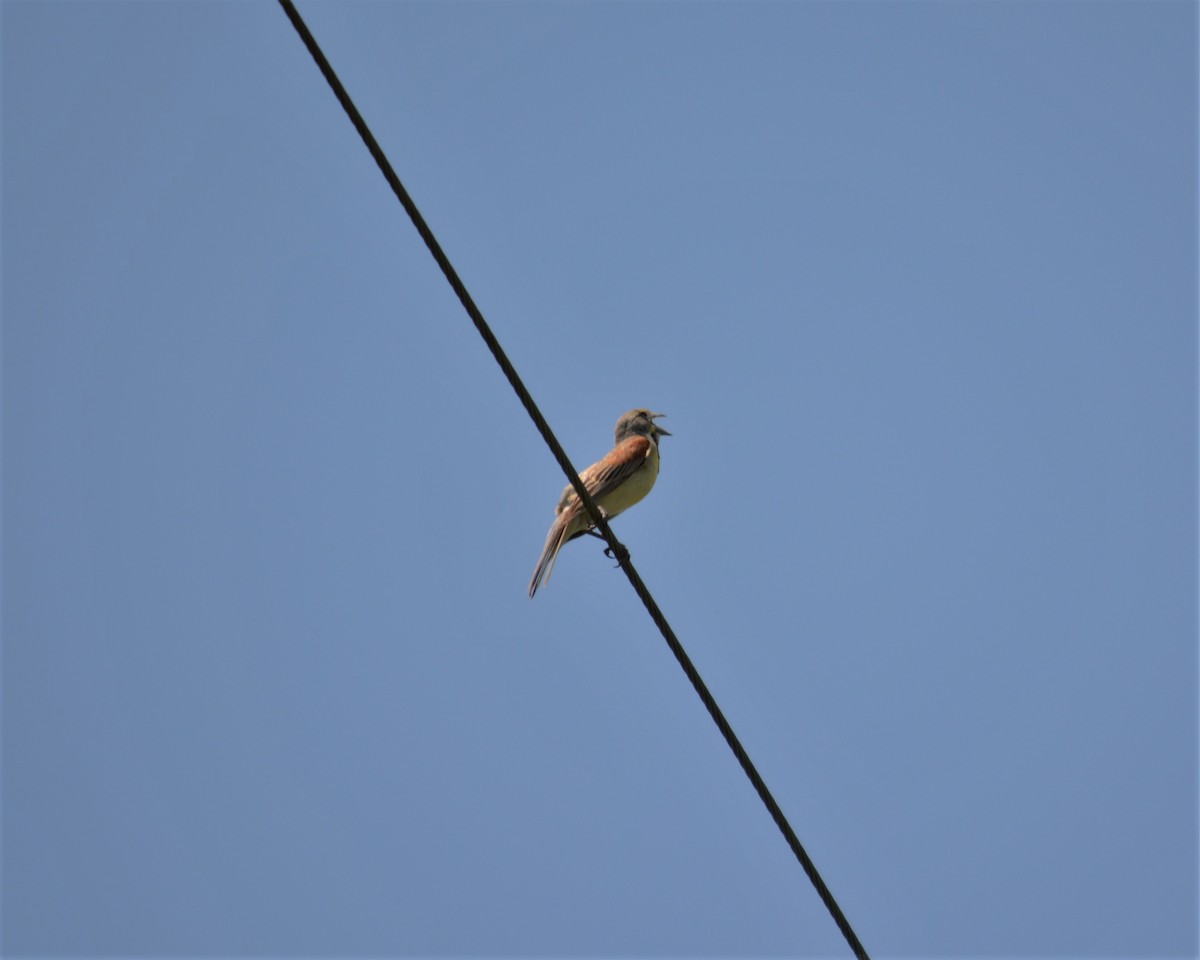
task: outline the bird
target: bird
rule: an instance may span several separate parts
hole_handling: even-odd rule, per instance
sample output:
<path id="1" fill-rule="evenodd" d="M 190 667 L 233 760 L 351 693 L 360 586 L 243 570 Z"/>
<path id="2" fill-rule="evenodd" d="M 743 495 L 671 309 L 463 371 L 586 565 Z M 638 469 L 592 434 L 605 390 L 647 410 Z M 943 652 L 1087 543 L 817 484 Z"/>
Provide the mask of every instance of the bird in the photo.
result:
<path id="1" fill-rule="evenodd" d="M 643 499 L 655 484 L 659 470 L 659 438 L 672 435 L 653 421 L 666 415 L 638 407 L 623 414 L 616 423 L 613 449 L 604 457 L 580 473 L 581 481 L 606 520 L 610 520 Z M 529 597 L 533 598 L 540 586 L 548 581 L 558 553 L 565 543 L 592 531 L 593 523 L 573 486 L 568 483 L 555 508 L 556 517 L 550 528 L 541 556 L 529 585 Z"/>

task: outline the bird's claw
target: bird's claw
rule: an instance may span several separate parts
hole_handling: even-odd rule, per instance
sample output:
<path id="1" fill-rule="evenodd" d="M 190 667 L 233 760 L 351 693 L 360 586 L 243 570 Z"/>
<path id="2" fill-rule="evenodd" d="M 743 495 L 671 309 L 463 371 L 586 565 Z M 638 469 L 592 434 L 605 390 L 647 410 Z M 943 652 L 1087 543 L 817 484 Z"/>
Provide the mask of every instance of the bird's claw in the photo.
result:
<path id="1" fill-rule="evenodd" d="M 616 548 L 606 544 L 603 554 L 608 558 L 617 561 L 618 567 L 629 559 L 629 552 L 622 544 L 618 544 Z M 603 535 L 594 528 L 588 528 L 584 533 L 594 537 L 603 541 L 607 544 L 607 540 Z"/>
<path id="2" fill-rule="evenodd" d="M 616 560 L 618 567 L 629 559 L 629 550 L 619 543 L 616 548 L 609 546 L 605 548 L 604 553 L 609 559 Z"/>

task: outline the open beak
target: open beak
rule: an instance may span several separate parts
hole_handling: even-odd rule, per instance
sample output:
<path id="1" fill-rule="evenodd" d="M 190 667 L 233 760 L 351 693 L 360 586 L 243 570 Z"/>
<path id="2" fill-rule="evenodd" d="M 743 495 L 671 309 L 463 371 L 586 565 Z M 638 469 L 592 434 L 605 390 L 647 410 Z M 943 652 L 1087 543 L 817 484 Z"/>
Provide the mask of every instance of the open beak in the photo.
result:
<path id="1" fill-rule="evenodd" d="M 671 433 L 657 424 L 655 424 L 655 429 L 658 434 L 661 435 L 671 436 Z M 650 417 L 652 421 L 658 418 L 665 417 L 665 414 L 661 413 L 651 413 Z"/>

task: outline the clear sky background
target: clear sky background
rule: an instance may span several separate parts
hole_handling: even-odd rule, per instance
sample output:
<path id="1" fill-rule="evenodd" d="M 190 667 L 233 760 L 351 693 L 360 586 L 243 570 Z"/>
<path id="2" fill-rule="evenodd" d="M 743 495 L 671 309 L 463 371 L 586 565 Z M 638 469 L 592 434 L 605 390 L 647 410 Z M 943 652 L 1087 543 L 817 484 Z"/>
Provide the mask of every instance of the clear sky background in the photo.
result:
<path id="1" fill-rule="evenodd" d="M 606 452 L 617 415 L 643 404 L 668 413 L 661 479 L 650 497 L 614 526 L 870 952 L 880 957 L 1183 957 L 1197 953 L 1196 5 L 1191 3 L 306 3 L 301 10 L 579 468 Z M 6 956 L 847 957 L 845 944 L 623 577 L 592 540 L 571 544 L 536 601 L 525 591 L 564 479 L 277 5 L 273 3 L 10 3 L 3 3 L 3 945 Z"/>

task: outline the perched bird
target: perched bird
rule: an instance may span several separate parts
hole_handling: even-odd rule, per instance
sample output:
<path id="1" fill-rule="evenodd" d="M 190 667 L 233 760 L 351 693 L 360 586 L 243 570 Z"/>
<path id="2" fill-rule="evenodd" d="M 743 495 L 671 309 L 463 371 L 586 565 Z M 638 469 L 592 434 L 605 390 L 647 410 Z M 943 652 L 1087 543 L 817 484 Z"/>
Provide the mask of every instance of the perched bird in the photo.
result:
<path id="1" fill-rule="evenodd" d="M 667 430 L 655 424 L 654 420 L 665 415 L 635 408 L 621 416 L 616 425 L 614 448 L 603 458 L 580 473 L 580 479 L 607 521 L 646 497 L 655 483 L 659 469 L 658 438 L 671 435 Z M 557 554 L 565 543 L 590 531 L 593 525 L 586 510 L 572 486 L 568 483 L 556 507 L 556 518 L 549 531 L 542 554 L 529 585 L 529 597 L 533 597 L 540 586 L 549 579 Z"/>

